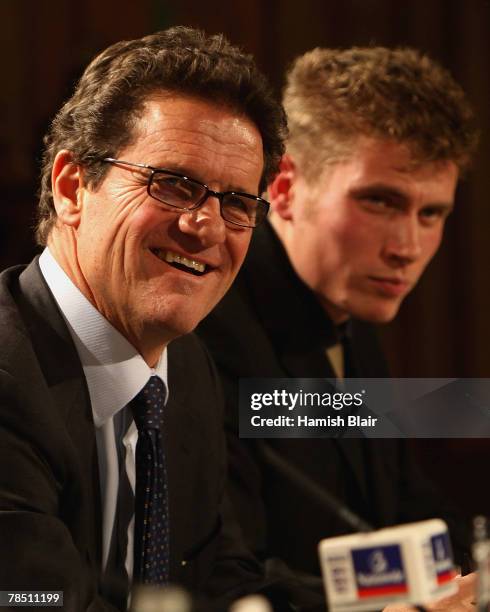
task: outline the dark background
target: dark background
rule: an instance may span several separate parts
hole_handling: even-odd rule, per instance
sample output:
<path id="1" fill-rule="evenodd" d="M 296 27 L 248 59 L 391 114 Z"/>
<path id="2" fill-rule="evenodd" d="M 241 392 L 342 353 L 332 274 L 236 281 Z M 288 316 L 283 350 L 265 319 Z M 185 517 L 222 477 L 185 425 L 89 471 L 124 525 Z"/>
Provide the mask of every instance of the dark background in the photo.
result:
<path id="1" fill-rule="evenodd" d="M 482 133 L 480 149 L 473 169 L 458 190 L 456 208 L 448 222 L 443 246 L 415 291 L 406 301 L 397 320 L 383 329 L 383 338 L 395 376 L 453 377 L 490 377 L 489 324 L 490 298 L 489 282 L 490 210 L 487 201 L 490 167 L 490 3 L 486 0 L 213 0 L 202 2 L 187 0 L 78 0 L 0 0 L 0 47 L 1 69 L 0 108 L 3 126 L 0 132 L 0 268 L 28 261 L 36 250 L 32 236 L 42 137 L 55 111 L 69 94 L 82 69 L 96 53 L 117 40 L 137 37 L 178 23 L 201 27 L 210 33 L 224 32 L 233 42 L 254 55 L 279 92 L 284 70 L 294 57 L 316 46 L 342 47 L 360 45 L 413 46 L 428 53 L 447 67 L 463 86 L 473 104 Z M 424 444 L 423 455 L 433 473 L 461 499 L 468 499 L 467 512 L 486 510 L 489 495 L 478 487 L 482 461 L 488 462 L 488 442 L 475 440 L 461 443 L 447 442 L 436 449 Z M 447 454 L 456 454 L 460 461 L 460 476 L 447 472 Z"/>

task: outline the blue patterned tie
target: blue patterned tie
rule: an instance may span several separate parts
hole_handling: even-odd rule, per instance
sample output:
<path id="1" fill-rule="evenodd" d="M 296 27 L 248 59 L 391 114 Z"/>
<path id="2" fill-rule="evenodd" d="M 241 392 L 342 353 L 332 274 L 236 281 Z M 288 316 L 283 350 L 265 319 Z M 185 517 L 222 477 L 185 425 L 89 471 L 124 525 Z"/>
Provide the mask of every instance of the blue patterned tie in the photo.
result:
<path id="1" fill-rule="evenodd" d="M 138 431 L 138 440 L 136 450 L 135 536 L 134 541 L 134 566 L 133 579 L 135 583 L 157 585 L 166 585 L 169 580 L 169 525 L 167 483 L 162 431 L 165 396 L 165 384 L 156 376 L 152 376 L 144 387 L 131 403 L 132 412 Z"/>

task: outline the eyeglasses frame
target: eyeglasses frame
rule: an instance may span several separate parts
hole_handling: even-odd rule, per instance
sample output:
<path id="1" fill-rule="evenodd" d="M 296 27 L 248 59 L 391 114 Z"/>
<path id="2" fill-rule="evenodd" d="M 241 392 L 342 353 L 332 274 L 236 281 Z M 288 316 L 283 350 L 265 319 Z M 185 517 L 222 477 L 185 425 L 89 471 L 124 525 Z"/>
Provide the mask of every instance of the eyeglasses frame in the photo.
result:
<path id="1" fill-rule="evenodd" d="M 174 209 L 184 212 L 190 212 L 195 210 L 202 206 L 210 196 L 216 197 L 220 205 L 220 215 L 226 222 L 241 227 L 253 229 L 259 225 L 267 216 L 271 204 L 263 198 L 248 193 L 236 191 L 229 191 L 221 192 L 212 190 L 205 184 L 184 174 L 172 171 L 162 168 L 158 168 L 147 164 L 124 161 L 109 157 L 101 159 L 102 162 L 115 165 L 120 164 L 145 169 L 150 171 L 150 175 L 147 183 L 147 192 L 150 197 L 159 202 Z M 155 197 L 151 192 L 151 187 L 155 174 L 159 172 L 164 173 L 174 177 L 181 178 L 199 185 L 205 189 L 203 197 L 194 205 L 190 207 L 180 207 L 163 201 Z M 224 196 L 233 195 L 246 197 L 264 205 L 264 216 L 254 225 L 248 225 L 227 219 L 223 215 L 223 202 Z"/>

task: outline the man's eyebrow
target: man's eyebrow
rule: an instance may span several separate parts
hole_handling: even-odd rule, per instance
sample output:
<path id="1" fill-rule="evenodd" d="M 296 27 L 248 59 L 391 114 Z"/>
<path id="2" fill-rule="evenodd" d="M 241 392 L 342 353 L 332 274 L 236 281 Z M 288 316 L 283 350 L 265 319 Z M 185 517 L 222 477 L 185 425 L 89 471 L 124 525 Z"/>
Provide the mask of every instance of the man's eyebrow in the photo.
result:
<path id="1" fill-rule="evenodd" d="M 356 187 L 352 187 L 349 191 L 352 196 L 356 197 L 360 197 L 368 195 L 376 195 L 402 201 L 406 201 L 409 199 L 406 193 L 400 189 L 384 183 L 372 183 Z"/>
<path id="2" fill-rule="evenodd" d="M 200 180 L 191 173 L 187 168 L 179 165 L 175 163 L 161 163 L 163 164 L 157 163 L 159 164 L 151 164 L 152 168 L 157 171 L 167 171 L 179 174 L 185 176 L 194 180 Z"/>
<path id="3" fill-rule="evenodd" d="M 351 196 L 360 198 L 365 196 L 374 195 L 387 198 L 402 204 L 408 202 L 409 198 L 406 192 L 394 186 L 383 183 L 373 183 L 352 188 L 348 191 Z M 424 208 L 430 207 L 433 208 L 446 209 L 449 211 L 453 209 L 454 205 L 454 201 L 449 201 L 447 202 L 427 202 L 424 206 Z"/>
<path id="4" fill-rule="evenodd" d="M 179 174 L 184 176 L 190 179 L 201 183 L 209 186 L 209 181 L 202 180 L 196 176 L 194 172 L 190 171 L 189 173 L 188 168 L 174 163 L 175 164 L 166 164 L 165 166 L 159 165 L 155 165 L 151 167 L 157 170 L 165 170 Z M 223 192 L 235 192 L 248 193 L 252 195 L 257 195 L 240 186 L 230 186 L 223 190 Z"/>

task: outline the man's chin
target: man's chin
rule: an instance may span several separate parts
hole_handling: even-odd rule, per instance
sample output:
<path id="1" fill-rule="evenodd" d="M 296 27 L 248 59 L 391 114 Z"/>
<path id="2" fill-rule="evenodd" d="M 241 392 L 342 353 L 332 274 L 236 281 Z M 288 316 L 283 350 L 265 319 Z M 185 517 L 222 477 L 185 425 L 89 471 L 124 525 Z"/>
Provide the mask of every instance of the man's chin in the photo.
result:
<path id="1" fill-rule="evenodd" d="M 193 313 L 190 315 L 184 312 L 176 313 L 172 316 L 167 316 L 163 319 L 159 321 L 156 321 L 156 326 L 161 328 L 172 340 L 180 336 L 188 334 L 194 331 L 203 318 L 207 315 L 207 309 L 206 312 L 197 314 Z"/>
<path id="2" fill-rule="evenodd" d="M 350 317 L 371 323 L 378 324 L 385 324 L 391 322 L 396 316 L 401 306 L 402 300 L 374 299 L 370 295 L 368 298 L 359 296 L 359 299 L 353 299 L 347 302 L 344 306 L 344 310 L 348 313 Z"/>
<path id="3" fill-rule="evenodd" d="M 400 304 L 389 306 L 385 305 L 382 307 L 362 308 L 356 309 L 352 312 L 352 316 L 358 319 L 375 324 L 386 324 L 391 322 L 396 316 L 400 308 Z"/>
<path id="4" fill-rule="evenodd" d="M 397 314 L 403 300 L 393 300 L 374 298 L 370 295 L 360 294 L 347 296 L 347 299 L 339 300 L 336 302 L 325 300 L 321 303 L 330 318 L 337 326 L 350 318 L 354 318 L 360 320 L 376 324 L 382 324 L 391 322 Z"/>

